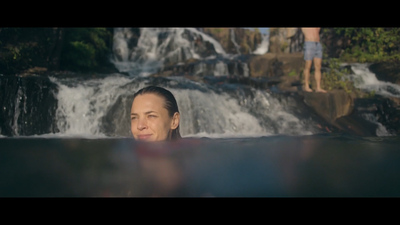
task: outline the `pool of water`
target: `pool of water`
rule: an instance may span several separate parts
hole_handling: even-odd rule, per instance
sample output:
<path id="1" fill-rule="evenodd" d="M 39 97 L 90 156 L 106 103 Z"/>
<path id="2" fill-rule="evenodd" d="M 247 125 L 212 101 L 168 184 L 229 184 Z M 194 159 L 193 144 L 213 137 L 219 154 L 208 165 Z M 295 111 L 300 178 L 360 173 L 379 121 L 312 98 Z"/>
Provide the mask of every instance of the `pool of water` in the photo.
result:
<path id="1" fill-rule="evenodd" d="M 336 135 L 309 135 L 299 136 L 277 135 L 276 136 L 232 138 L 185 138 L 178 142 L 164 143 L 142 143 L 129 138 L 75 138 L 44 137 L 0 138 L 0 197 L 7 197 L 387 197 L 400 196 L 400 137 L 356 137 Z"/>

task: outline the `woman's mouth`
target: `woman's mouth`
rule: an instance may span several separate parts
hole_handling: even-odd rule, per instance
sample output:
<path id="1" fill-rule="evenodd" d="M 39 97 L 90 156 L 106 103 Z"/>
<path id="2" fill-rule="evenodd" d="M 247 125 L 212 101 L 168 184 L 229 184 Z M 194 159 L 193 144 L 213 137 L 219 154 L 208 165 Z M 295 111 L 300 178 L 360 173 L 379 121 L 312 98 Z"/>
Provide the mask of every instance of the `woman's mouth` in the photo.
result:
<path id="1" fill-rule="evenodd" d="M 138 135 L 138 139 L 141 140 L 145 140 L 149 139 L 152 135 L 153 134 L 141 134 L 143 135 Z"/>

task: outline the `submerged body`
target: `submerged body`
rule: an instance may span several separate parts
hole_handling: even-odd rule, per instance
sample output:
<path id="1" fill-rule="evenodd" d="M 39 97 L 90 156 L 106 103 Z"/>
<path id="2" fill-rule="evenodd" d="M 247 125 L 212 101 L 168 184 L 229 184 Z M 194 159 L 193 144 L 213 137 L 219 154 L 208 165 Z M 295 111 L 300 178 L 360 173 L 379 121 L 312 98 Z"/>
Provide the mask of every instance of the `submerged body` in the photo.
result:
<path id="1" fill-rule="evenodd" d="M 400 141 L 399 137 L 378 137 L 365 138 L 335 135 L 320 135 L 290 136 L 278 135 L 269 137 L 217 139 L 183 139 L 176 142 L 138 142 L 131 138 L 77 139 L 43 138 L 0 138 L 0 171 L 7 171 L 0 174 L 0 197 L 111 197 L 115 196 L 126 197 L 178 196 L 195 197 L 213 196 L 218 197 L 374 197 L 400 197 L 400 152 L 398 148 Z"/>

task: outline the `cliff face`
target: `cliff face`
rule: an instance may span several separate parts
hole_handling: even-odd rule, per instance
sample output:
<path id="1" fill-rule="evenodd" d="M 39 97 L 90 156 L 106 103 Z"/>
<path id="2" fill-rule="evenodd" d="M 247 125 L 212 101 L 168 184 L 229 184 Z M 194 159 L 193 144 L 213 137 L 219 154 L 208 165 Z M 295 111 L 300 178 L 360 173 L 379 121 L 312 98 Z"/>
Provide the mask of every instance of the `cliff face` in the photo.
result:
<path id="1" fill-rule="evenodd" d="M 304 37 L 301 31 L 301 29 L 297 28 L 270 28 L 270 40 L 269 38 L 270 44 L 270 53 L 288 53 L 301 52 L 302 50 L 302 45 L 304 41 Z"/>

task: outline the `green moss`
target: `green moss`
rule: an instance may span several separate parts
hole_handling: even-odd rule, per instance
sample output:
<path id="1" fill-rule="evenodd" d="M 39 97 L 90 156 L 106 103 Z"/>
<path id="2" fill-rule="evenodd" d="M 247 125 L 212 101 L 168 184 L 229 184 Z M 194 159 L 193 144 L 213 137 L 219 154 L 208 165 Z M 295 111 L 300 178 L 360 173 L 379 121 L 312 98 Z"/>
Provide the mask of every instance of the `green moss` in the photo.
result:
<path id="1" fill-rule="evenodd" d="M 288 76 L 292 77 L 297 75 L 297 72 L 293 69 L 289 72 Z"/>

